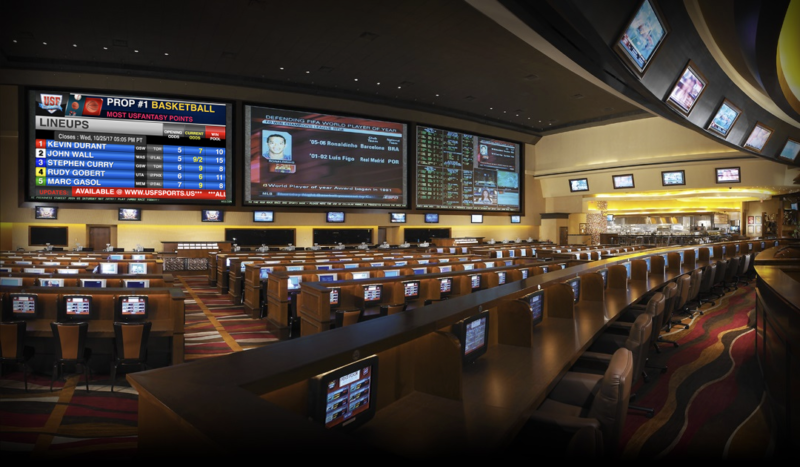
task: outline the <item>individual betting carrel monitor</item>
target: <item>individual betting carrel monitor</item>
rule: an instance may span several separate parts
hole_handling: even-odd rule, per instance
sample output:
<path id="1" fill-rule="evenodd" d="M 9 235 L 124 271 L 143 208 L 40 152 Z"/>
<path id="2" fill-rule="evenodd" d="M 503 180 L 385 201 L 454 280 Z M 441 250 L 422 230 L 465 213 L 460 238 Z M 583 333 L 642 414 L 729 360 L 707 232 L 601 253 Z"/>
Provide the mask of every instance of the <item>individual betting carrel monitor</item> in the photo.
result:
<path id="1" fill-rule="evenodd" d="M 564 282 L 571 287 L 573 294 L 573 299 L 574 303 L 578 303 L 580 296 L 580 286 L 581 288 L 580 278 L 573 278 Z"/>
<path id="2" fill-rule="evenodd" d="M 38 298 L 37 294 L 19 293 L 9 293 L 10 306 L 8 318 L 9 321 L 18 320 L 32 320 L 37 319 L 37 302 Z"/>
<path id="3" fill-rule="evenodd" d="M 161 97 L 114 95 L 79 91 L 29 90 L 27 101 L 29 111 L 27 197 L 29 201 L 144 203 L 225 205 L 233 203 L 231 144 L 232 104 Z"/>
<path id="4" fill-rule="evenodd" d="M 331 287 L 329 288 L 330 292 L 330 296 L 329 298 L 330 306 L 332 309 L 338 307 L 340 303 L 340 288 L 338 287 Z"/>
<path id="5" fill-rule="evenodd" d="M 375 414 L 377 397 L 378 357 L 374 355 L 314 377 L 309 382 L 309 401 L 310 417 L 317 422 L 323 424 L 325 428 L 334 429 L 350 430 L 359 427 L 372 418 Z"/>
<path id="6" fill-rule="evenodd" d="M 453 277 L 445 277 L 443 278 L 439 278 L 440 286 L 440 297 L 444 297 L 449 296 L 452 292 L 452 287 Z"/>
<path id="7" fill-rule="evenodd" d="M 409 281 L 403 281 L 402 283 L 404 294 L 404 301 L 410 301 L 418 299 L 420 295 L 420 281 L 414 280 Z"/>
<path id="8" fill-rule="evenodd" d="M 520 300 L 527 304 L 530 309 L 532 317 L 532 325 L 540 324 L 543 320 L 544 302 L 544 290 L 537 290 L 537 291 L 523 297 Z"/>
<path id="9" fill-rule="evenodd" d="M 468 276 L 470 279 L 471 291 L 480 290 L 481 286 L 481 275 L 479 274 L 473 274 Z"/>
<path id="10" fill-rule="evenodd" d="M 454 324 L 452 328 L 453 332 L 461 343 L 463 362 L 465 364 L 474 362 L 477 358 L 486 353 L 488 347 L 489 325 L 489 311 L 484 311 Z"/>
<path id="11" fill-rule="evenodd" d="M 249 106 L 245 107 L 245 153 L 250 159 L 245 165 L 244 204 L 274 206 L 319 206 L 396 208 L 407 207 L 407 124 L 375 120 L 360 117 L 338 116 L 312 112 Z"/>
<path id="12" fill-rule="evenodd" d="M 360 307 L 373 306 L 380 305 L 383 286 L 382 284 L 369 284 L 362 286 L 363 290 L 363 298 L 359 296 L 355 297 L 354 296 L 356 304 Z"/>
<path id="13" fill-rule="evenodd" d="M 492 138 L 421 126 L 417 126 L 417 160 L 414 172 L 416 179 L 416 207 L 420 209 L 435 209 L 519 212 L 521 208 L 521 183 L 522 161 L 519 144 Z"/>
<path id="14" fill-rule="evenodd" d="M 139 322 L 147 320 L 148 316 L 148 296 L 144 295 L 125 295 L 117 297 L 117 307 L 115 311 L 115 320 L 123 322 Z"/>
<path id="15" fill-rule="evenodd" d="M 89 320 L 91 316 L 92 296 L 88 295 L 63 295 L 62 298 L 61 305 L 58 310 L 58 315 L 57 317 L 59 322 L 76 322 Z"/>

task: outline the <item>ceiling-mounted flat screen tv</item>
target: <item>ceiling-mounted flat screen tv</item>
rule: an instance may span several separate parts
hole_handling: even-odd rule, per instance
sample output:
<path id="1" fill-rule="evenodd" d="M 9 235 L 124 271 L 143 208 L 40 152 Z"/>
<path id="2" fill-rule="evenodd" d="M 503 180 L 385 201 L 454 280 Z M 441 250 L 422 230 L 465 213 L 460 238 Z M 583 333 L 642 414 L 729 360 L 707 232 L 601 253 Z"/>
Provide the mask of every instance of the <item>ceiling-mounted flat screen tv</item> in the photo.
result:
<path id="1" fill-rule="evenodd" d="M 709 130 L 723 137 L 727 137 L 731 129 L 741 114 L 743 112 L 727 99 L 725 99 L 708 125 L 708 130 Z"/>
<path id="2" fill-rule="evenodd" d="M 407 207 L 407 125 L 403 123 L 383 121 L 354 116 L 329 115 L 313 111 L 279 109 L 245 105 L 244 150 L 248 162 L 244 164 L 245 170 L 244 205 L 397 208 Z"/>
<path id="3" fill-rule="evenodd" d="M 800 142 L 797 141 L 790 138 L 787 141 L 784 147 L 778 157 L 794 161 L 800 153 Z"/>
<path id="4" fill-rule="evenodd" d="M 438 209 L 484 211 L 520 212 L 522 208 L 522 184 L 523 162 L 520 144 L 494 138 L 429 127 L 417 126 L 417 160 L 414 169 L 416 186 L 415 201 L 417 209 Z"/>
<path id="5" fill-rule="evenodd" d="M 772 129 L 757 121 L 751 132 L 743 144 L 743 148 L 749 149 L 757 153 L 761 153 L 774 132 Z"/>
<path id="6" fill-rule="evenodd" d="M 46 200 L 52 202 L 171 204 L 233 204 L 231 141 L 227 131 L 232 125 L 232 104 L 209 102 L 197 99 L 111 94 L 81 90 L 36 89 L 27 93 L 28 125 L 26 144 L 26 197 L 28 201 Z"/>

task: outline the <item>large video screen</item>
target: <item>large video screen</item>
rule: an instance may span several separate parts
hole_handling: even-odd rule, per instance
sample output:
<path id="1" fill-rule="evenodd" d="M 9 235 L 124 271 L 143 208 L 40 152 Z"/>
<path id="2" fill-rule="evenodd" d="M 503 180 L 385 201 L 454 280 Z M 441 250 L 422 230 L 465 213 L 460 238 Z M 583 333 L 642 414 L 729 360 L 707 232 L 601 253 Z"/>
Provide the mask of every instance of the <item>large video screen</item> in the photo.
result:
<path id="1" fill-rule="evenodd" d="M 310 112 L 245 106 L 245 153 L 250 159 L 245 165 L 245 205 L 366 207 L 394 208 L 407 206 L 406 175 L 407 145 L 407 126 L 402 123 L 380 121 L 357 117 L 336 116 Z"/>
<path id="2" fill-rule="evenodd" d="M 521 210 L 520 144 L 490 138 L 427 127 L 417 126 L 416 192 L 416 209 L 437 209 L 499 211 L 517 212 Z"/>
<path id="3" fill-rule="evenodd" d="M 29 118 L 27 199 L 31 201 L 199 204 L 233 204 L 231 145 L 226 131 L 231 127 L 231 105 L 192 100 L 71 91 L 31 90 L 28 95 Z"/>

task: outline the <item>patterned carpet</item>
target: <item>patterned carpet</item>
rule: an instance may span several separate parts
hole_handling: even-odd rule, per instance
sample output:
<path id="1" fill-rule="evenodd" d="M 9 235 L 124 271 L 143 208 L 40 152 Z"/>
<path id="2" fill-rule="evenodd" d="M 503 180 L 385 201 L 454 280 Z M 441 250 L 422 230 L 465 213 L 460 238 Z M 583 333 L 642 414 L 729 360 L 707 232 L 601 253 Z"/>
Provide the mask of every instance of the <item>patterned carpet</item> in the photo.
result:
<path id="1" fill-rule="evenodd" d="M 28 377 L 28 392 L 24 392 L 23 375 L 19 368 L 13 365 L 5 365 L 0 380 L 0 454 L 5 462 L 12 460 L 72 458 L 76 459 L 119 460 L 133 459 L 137 451 L 138 394 L 128 384 L 122 370 L 118 372 L 113 394 L 108 369 L 95 368 L 90 381 L 90 391 L 86 393 L 83 375 L 70 374 L 55 383 L 51 393 L 49 374 L 32 373 Z M 243 313 L 242 306 L 233 304 L 227 296 L 221 298 L 214 288 L 207 287 L 207 277 L 199 276 L 180 277 L 175 285 L 181 287 L 187 295 L 185 306 L 185 353 L 187 361 L 216 356 L 263 346 L 278 340 L 274 335 L 266 331 L 264 322 L 251 319 Z"/>
<path id="2" fill-rule="evenodd" d="M 702 307 L 704 314 L 683 321 L 692 325 L 689 329 L 677 328 L 669 335 L 662 335 L 679 343 L 677 349 L 670 344 L 661 344 L 662 354 L 651 354 L 650 365 L 668 367 L 667 373 L 662 374 L 657 370 L 648 370 L 649 382 L 640 381 L 634 389 L 637 396 L 634 404 L 656 409 L 654 417 L 649 419 L 630 411 L 626 421 L 621 457 L 629 459 L 768 459 L 771 453 L 772 443 L 766 421 L 764 401 L 765 392 L 755 355 L 755 330 L 747 324 L 755 307 L 755 292 L 753 287 L 746 286 L 727 294 L 713 306 L 707 304 Z"/>

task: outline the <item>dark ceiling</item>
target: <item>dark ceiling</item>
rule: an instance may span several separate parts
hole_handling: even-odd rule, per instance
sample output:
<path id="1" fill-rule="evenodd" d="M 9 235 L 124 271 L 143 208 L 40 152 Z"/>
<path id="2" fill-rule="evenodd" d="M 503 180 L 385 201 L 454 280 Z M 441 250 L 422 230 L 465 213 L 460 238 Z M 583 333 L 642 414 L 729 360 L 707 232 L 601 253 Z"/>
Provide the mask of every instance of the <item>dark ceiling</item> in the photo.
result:
<path id="1" fill-rule="evenodd" d="M 94 0 L 77 2 L 49 1 L 5 3 L 0 23 L 0 67 L 116 74 L 231 84 L 355 99 L 455 116 L 539 136 L 552 132 L 647 116 L 643 110 L 604 91 L 554 62 L 462 0 L 407 0 L 396 2 L 361 0 L 274 2 L 263 0 L 237 1 L 149 1 L 120 4 Z"/>

